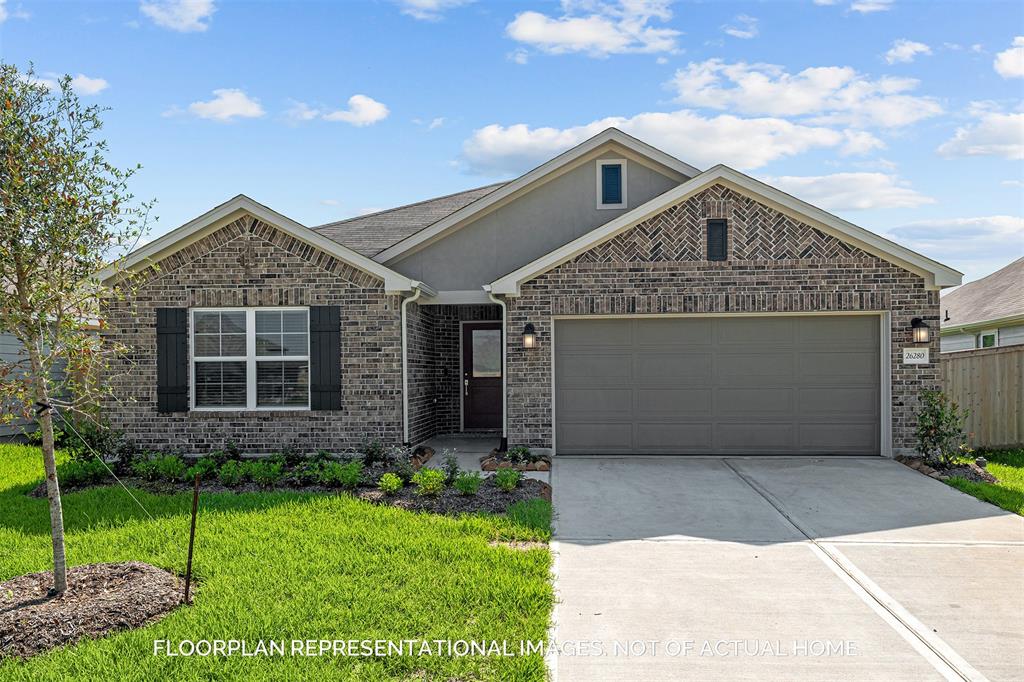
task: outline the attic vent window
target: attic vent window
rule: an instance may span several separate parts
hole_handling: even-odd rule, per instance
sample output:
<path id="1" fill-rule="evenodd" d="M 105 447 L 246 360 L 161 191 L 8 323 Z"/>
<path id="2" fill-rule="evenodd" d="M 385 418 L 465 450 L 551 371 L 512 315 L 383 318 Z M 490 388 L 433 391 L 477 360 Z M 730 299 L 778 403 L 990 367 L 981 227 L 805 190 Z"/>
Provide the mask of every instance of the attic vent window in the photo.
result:
<path id="1" fill-rule="evenodd" d="M 709 219 L 707 222 L 707 259 L 710 261 L 723 261 L 727 259 L 727 219 Z"/>
<path id="2" fill-rule="evenodd" d="M 597 162 L 597 192 L 598 200 L 597 209 L 623 209 L 627 207 L 626 186 L 626 161 L 622 159 L 602 159 Z"/>

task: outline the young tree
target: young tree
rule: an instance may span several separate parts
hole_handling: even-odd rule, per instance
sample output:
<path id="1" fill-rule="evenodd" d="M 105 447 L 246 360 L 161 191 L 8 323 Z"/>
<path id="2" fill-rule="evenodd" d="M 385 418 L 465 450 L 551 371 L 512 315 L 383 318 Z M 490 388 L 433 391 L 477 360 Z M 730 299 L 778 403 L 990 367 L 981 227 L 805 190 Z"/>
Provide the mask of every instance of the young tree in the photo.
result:
<path id="1" fill-rule="evenodd" d="M 107 145 L 96 137 L 101 127 L 100 107 L 82 105 L 71 87 L 70 76 L 53 85 L 39 82 L 31 68 L 23 73 L 11 65 L 0 63 L 0 270 L 0 330 L 12 333 L 24 347 L 26 358 L 0 365 L 0 403 L 8 420 L 19 414 L 36 419 L 40 430 L 50 512 L 54 563 L 54 593 L 63 594 L 67 588 L 62 509 L 55 464 L 53 415 L 49 406 L 58 406 L 66 412 L 80 412 L 97 403 L 104 386 L 96 379 L 106 356 L 118 349 L 106 348 L 91 327 L 99 320 L 99 297 L 110 294 L 90 277 L 121 251 L 132 248 L 144 230 L 150 204 L 135 202 L 126 185 L 138 167 L 122 171 L 106 161 Z"/>

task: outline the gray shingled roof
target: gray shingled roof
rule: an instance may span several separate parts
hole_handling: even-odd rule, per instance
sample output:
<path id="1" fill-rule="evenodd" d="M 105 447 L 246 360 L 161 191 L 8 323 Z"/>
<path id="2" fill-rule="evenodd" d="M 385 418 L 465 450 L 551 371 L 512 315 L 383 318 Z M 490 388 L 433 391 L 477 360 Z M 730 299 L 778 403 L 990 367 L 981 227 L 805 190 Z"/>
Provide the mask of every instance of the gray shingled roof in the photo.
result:
<path id="1" fill-rule="evenodd" d="M 501 187 L 506 183 L 502 182 L 357 217 L 318 226 L 311 229 L 364 255 L 371 257 Z"/>
<path id="2" fill-rule="evenodd" d="M 949 321 L 942 321 L 942 327 L 956 327 L 1019 315 L 1024 315 L 1024 256 L 996 272 L 981 279 L 964 285 L 945 296 L 941 297 L 940 303 L 943 319 L 948 315 Z"/>

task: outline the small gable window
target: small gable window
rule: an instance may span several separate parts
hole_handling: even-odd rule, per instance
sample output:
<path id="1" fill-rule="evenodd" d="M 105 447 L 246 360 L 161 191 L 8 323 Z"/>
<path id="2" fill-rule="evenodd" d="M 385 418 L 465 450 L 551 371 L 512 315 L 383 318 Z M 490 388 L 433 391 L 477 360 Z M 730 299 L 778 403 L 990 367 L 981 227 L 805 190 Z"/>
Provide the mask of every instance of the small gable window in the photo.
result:
<path id="1" fill-rule="evenodd" d="M 723 261 L 727 259 L 727 219 L 709 219 L 707 222 L 707 259 L 710 261 Z"/>
<path id="2" fill-rule="evenodd" d="M 602 209 L 622 209 L 627 207 L 626 186 L 626 161 L 622 159 L 605 159 L 597 161 L 597 193 L 598 197 L 597 208 Z"/>

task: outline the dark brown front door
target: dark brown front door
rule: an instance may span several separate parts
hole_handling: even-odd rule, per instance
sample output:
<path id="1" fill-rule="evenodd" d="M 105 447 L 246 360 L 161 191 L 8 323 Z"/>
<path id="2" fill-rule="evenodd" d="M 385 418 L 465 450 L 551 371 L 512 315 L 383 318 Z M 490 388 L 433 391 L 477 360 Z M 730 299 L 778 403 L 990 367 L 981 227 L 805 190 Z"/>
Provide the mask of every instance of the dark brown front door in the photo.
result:
<path id="1" fill-rule="evenodd" d="M 502 425 L 502 353 L 501 324 L 493 322 L 464 323 L 462 333 L 462 353 L 463 429 L 500 429 Z"/>

